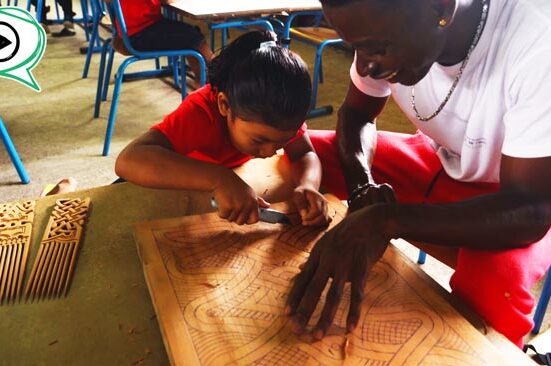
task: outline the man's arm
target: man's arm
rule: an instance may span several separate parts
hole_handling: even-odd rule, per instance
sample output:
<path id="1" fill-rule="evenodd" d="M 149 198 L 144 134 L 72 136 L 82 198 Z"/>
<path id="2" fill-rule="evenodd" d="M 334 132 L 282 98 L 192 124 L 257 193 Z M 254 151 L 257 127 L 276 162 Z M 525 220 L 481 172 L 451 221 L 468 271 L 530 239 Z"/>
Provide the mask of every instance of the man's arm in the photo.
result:
<path id="1" fill-rule="evenodd" d="M 336 129 L 338 148 L 338 153 L 349 196 L 349 212 L 353 212 L 363 207 L 380 202 L 395 202 L 394 192 L 391 186 L 385 183 L 379 184 L 374 181 L 370 171 L 376 147 L 376 140 L 377 136 L 375 123 L 375 119 L 385 106 L 388 97 L 372 97 L 361 92 L 351 81 L 346 98 L 338 113 L 338 120 Z"/>
<path id="2" fill-rule="evenodd" d="M 503 249 L 527 246 L 545 235 L 551 224 L 551 157 L 535 158 L 518 158 L 502 156 L 501 169 L 501 190 L 497 193 L 482 196 L 458 203 L 437 205 L 386 205 L 379 208 L 387 218 L 385 231 L 391 236 L 446 246 L 457 246 L 481 249 Z"/>
<path id="3" fill-rule="evenodd" d="M 388 97 L 379 98 L 369 96 L 363 93 L 351 82 L 350 82 L 347 94 L 343 103 L 338 112 L 338 118 L 336 130 L 339 156 L 348 191 L 350 192 L 359 185 L 366 183 L 375 183 L 370 172 L 370 168 L 376 146 L 376 137 L 375 118 L 379 115 L 387 101 Z"/>
<path id="4" fill-rule="evenodd" d="M 551 224 L 551 157 L 524 159 L 503 156 L 501 166 L 501 189 L 498 193 L 486 195 L 459 203 L 436 205 L 408 205 L 396 203 L 381 203 L 368 206 L 352 213 L 326 234 L 316 243 L 308 260 L 295 280 L 287 301 L 286 314 L 293 315 L 292 327 L 295 332 L 302 333 L 316 306 L 330 274 L 333 278 L 321 316 L 313 332 L 315 338 L 320 339 L 325 335 L 333 320 L 345 283 L 351 281 L 351 296 L 347 322 L 347 331 L 352 331 L 358 323 L 365 286 L 370 270 L 383 254 L 391 238 L 396 237 L 447 246 L 457 246 L 481 249 L 504 249 L 527 246 L 543 237 Z"/>

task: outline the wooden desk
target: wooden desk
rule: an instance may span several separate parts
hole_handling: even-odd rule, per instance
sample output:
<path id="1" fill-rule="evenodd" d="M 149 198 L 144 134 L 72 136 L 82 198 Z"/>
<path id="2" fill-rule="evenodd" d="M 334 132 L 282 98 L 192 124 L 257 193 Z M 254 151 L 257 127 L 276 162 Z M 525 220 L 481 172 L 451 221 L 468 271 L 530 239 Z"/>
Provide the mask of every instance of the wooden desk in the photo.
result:
<path id="1" fill-rule="evenodd" d="M 181 0 L 168 5 L 171 9 L 181 14 L 196 19 L 206 20 L 205 19 L 213 20 L 216 18 L 222 18 L 268 14 L 290 13 L 300 11 L 322 10 L 321 3 L 317 0 L 241 0 L 237 1 L 217 0 Z"/>
<path id="2" fill-rule="evenodd" d="M 209 201 L 210 193 L 146 189 L 125 183 L 37 199 L 31 254 L 27 271 L 27 277 L 33 262 L 40 238 L 55 200 L 61 197 L 91 197 L 91 210 L 74 277 L 67 297 L 56 300 L 0 306 L 0 364 L 13 365 L 41 364 L 54 365 L 125 365 L 136 364 L 167 365 L 168 360 L 132 234 L 132 224 L 136 222 L 187 215 L 212 211 Z M 284 199 L 291 187 L 285 180 L 289 173 L 284 162 L 278 159 L 254 160 L 239 170 L 239 174 L 268 200 L 273 202 Z M 491 333 L 494 342 L 513 359 L 518 357 L 517 365 L 527 364 L 527 358 L 515 347 L 497 334 Z M 441 295 L 448 299 L 449 295 L 419 269 L 416 270 L 426 278 L 425 283 L 437 289 Z"/>

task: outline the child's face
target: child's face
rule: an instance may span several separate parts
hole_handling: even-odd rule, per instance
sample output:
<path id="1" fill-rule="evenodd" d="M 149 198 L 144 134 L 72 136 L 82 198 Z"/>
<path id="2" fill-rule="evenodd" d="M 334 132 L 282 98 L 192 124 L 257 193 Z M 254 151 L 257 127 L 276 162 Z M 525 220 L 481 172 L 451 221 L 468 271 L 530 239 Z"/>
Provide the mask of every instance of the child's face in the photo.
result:
<path id="1" fill-rule="evenodd" d="M 245 120 L 237 117 L 230 120 L 228 117 L 228 129 L 232 144 L 242 153 L 261 158 L 267 158 L 276 154 L 276 151 L 283 147 L 296 135 L 296 131 L 281 131 L 260 122 Z"/>
<path id="2" fill-rule="evenodd" d="M 282 131 L 265 124 L 258 120 L 245 120 L 239 117 L 235 117 L 230 109 L 228 100 L 224 93 L 218 93 L 217 96 L 218 107 L 221 114 L 227 121 L 229 136 L 233 145 L 242 153 L 256 157 L 265 158 L 275 155 L 276 151 L 286 145 L 296 134 L 297 130 L 286 131 Z"/>

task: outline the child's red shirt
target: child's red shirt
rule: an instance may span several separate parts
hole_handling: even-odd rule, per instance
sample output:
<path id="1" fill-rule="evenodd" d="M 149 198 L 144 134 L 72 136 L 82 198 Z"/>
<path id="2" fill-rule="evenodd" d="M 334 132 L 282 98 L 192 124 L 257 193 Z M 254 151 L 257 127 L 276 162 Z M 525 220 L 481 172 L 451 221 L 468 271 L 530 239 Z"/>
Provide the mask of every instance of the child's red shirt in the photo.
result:
<path id="1" fill-rule="evenodd" d="M 237 167 L 254 157 L 241 153 L 232 144 L 228 134 L 226 120 L 219 112 L 215 95 L 209 83 L 200 89 L 190 94 L 186 98 L 175 111 L 165 117 L 163 121 L 151 127 L 158 130 L 166 136 L 177 153 L 200 160 L 232 168 Z M 302 136 L 306 130 L 305 122 L 298 131 L 296 135 L 289 143 Z"/>
<path id="2" fill-rule="evenodd" d="M 127 29 L 128 36 L 131 36 L 146 28 L 162 19 L 161 4 L 160 0 L 121 0 L 120 2 Z M 120 28 L 117 23 L 119 34 L 121 34 Z"/>

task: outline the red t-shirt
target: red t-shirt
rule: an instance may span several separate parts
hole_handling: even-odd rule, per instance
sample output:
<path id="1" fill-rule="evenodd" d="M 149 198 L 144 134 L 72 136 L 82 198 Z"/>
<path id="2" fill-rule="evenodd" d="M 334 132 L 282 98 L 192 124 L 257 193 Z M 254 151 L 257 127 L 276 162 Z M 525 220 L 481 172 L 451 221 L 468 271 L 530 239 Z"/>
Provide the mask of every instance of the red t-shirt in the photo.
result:
<path id="1" fill-rule="evenodd" d="M 236 167 L 250 160 L 253 156 L 242 153 L 233 146 L 229 137 L 225 118 L 219 113 L 216 100 L 216 96 L 209 83 L 203 87 L 187 96 L 177 109 L 165 117 L 163 121 L 151 127 L 163 133 L 168 139 L 177 153 L 200 160 L 232 168 Z M 305 133 L 307 127 L 304 123 L 290 142 L 294 141 Z"/>
<path id="2" fill-rule="evenodd" d="M 162 17 L 161 7 L 162 5 L 160 0 L 120 0 L 122 10 L 125 22 L 127 28 L 128 36 L 131 36 L 138 32 L 159 21 Z M 122 34 L 119 26 L 117 23 L 117 29 L 119 34 Z"/>

